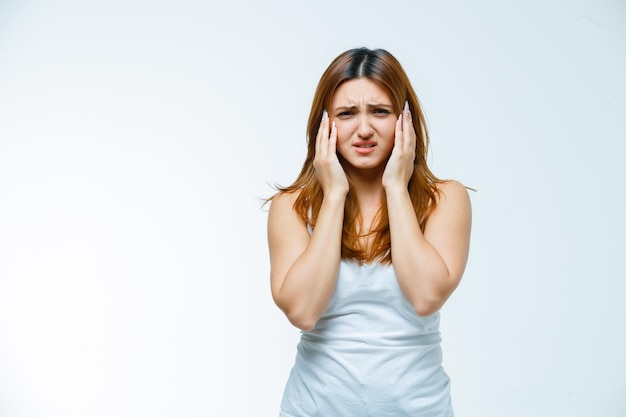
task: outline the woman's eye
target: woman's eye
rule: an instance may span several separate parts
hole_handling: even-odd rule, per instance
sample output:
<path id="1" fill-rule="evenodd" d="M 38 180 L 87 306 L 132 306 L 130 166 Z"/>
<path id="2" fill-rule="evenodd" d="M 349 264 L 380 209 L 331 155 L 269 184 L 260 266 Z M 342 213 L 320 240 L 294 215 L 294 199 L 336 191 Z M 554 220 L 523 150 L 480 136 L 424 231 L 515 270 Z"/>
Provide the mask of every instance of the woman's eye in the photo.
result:
<path id="1" fill-rule="evenodd" d="M 354 113 L 350 111 L 343 111 L 345 112 L 340 112 L 338 115 L 338 117 L 347 117 L 352 115 Z"/>
<path id="2" fill-rule="evenodd" d="M 381 115 L 387 115 L 391 112 L 385 109 L 376 109 L 375 111 L 374 109 L 374 114 Z"/>

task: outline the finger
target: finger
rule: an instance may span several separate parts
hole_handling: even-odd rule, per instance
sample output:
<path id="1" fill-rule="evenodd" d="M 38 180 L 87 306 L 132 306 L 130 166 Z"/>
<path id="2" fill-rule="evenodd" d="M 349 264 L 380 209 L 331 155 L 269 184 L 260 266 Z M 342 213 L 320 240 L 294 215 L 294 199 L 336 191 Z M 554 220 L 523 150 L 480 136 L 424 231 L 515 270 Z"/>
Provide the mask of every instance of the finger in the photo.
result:
<path id="1" fill-rule="evenodd" d="M 408 101 L 406 101 L 405 106 L 403 110 L 404 117 L 403 118 L 403 122 L 404 144 L 407 151 L 412 150 L 415 146 L 415 139 L 416 137 L 412 121 L 412 117 Z"/>
<path id="2" fill-rule="evenodd" d="M 394 148 L 402 148 L 403 140 L 403 125 L 402 127 L 403 120 L 403 116 L 401 112 L 396 122 L 395 131 L 395 135 Z"/>
<path id="3" fill-rule="evenodd" d="M 336 153 L 337 134 L 337 130 L 335 122 L 333 120 L 332 125 L 330 132 L 329 141 L 329 154 L 332 155 Z"/>
<path id="4" fill-rule="evenodd" d="M 328 116 L 326 110 L 323 110 L 322 118 L 316 139 L 316 154 L 323 155 L 326 148 L 326 140 L 328 137 Z"/>

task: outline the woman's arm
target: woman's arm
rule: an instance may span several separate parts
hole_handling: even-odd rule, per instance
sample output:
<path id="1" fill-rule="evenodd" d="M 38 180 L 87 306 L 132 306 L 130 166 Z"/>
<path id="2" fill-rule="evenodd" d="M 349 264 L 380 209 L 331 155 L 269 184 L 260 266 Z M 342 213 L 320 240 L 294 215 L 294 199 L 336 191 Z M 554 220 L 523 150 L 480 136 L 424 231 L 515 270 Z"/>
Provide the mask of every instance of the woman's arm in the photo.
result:
<path id="1" fill-rule="evenodd" d="M 341 245 L 345 200 L 348 190 L 348 181 L 336 155 L 336 129 L 333 125 L 329 135 L 329 122 L 325 113 L 316 142 L 316 155 L 314 163 L 316 174 L 324 192 L 323 200 L 313 233 L 310 237 L 306 225 L 293 207 L 297 193 L 280 194 L 274 198 L 271 204 L 268 221 L 268 240 L 270 252 L 271 272 L 270 276 L 272 295 L 276 304 L 286 315 L 293 325 L 303 330 L 311 330 L 327 308 L 335 288 L 341 255 Z"/>
<path id="2" fill-rule="evenodd" d="M 451 181 L 438 184 L 440 194 L 436 205 L 429 217 L 422 234 L 407 188 L 408 182 L 412 174 L 415 155 L 415 135 L 409 110 L 406 106 L 396 125 L 394 149 L 383 174 L 383 185 L 386 194 L 390 228 L 392 261 L 399 284 L 405 296 L 412 304 L 419 315 L 428 316 L 439 310 L 458 285 L 465 269 L 468 256 L 471 225 L 471 206 L 467 191 L 460 183 Z"/>
<path id="3" fill-rule="evenodd" d="M 325 311 L 332 297 L 337 279 L 341 248 L 341 237 L 345 198 L 324 198 L 314 233 L 310 237 L 305 224 L 293 208 L 294 194 L 283 194 L 276 197 L 271 203 L 268 224 L 268 232 L 271 268 L 271 287 L 274 300 L 277 305 L 286 315 L 293 325 L 303 330 L 311 330 L 319 318 Z"/>
<path id="4" fill-rule="evenodd" d="M 407 298 L 412 304 L 419 315 L 428 316 L 439 310 L 458 285 L 464 272 L 468 256 L 471 224 L 471 207 L 469 197 L 465 188 L 457 182 L 447 182 L 439 184 L 440 194 L 437 205 L 428 219 L 423 234 L 420 228 L 407 190 L 387 189 L 387 198 L 390 226 L 392 260 L 399 284 Z"/>

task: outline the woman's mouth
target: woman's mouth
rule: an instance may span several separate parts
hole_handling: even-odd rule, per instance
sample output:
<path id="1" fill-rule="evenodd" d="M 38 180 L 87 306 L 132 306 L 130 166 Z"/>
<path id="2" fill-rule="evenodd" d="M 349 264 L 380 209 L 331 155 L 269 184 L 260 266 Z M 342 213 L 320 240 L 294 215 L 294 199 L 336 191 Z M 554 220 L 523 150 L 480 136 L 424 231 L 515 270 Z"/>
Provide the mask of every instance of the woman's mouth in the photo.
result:
<path id="1" fill-rule="evenodd" d="M 356 152 L 362 154 L 366 154 L 371 152 L 374 151 L 376 144 L 374 143 L 358 143 L 354 145 L 354 147 Z"/>

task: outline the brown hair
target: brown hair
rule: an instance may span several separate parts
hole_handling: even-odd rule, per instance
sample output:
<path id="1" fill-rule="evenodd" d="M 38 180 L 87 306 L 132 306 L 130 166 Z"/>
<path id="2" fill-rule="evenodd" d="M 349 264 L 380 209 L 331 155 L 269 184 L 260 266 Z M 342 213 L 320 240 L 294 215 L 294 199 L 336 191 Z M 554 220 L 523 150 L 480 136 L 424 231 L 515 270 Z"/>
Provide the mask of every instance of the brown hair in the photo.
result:
<path id="1" fill-rule="evenodd" d="M 315 143 L 321 120 L 323 109 L 329 108 L 338 87 L 348 80 L 359 78 L 367 78 L 383 88 L 390 96 L 395 113 L 400 114 L 405 102 L 408 101 L 412 116 L 412 121 L 416 135 L 416 148 L 413 174 L 408 184 L 408 189 L 419 224 L 423 231 L 427 218 L 435 205 L 438 192 L 436 185 L 440 181 L 429 169 L 426 162 L 429 142 L 426 122 L 417 97 L 406 74 L 398 61 L 388 51 L 381 49 L 372 50 L 365 48 L 358 48 L 346 51 L 333 60 L 320 79 L 314 97 L 308 121 L 307 136 L 308 152 L 300 173 L 292 185 L 285 187 L 276 187 L 281 192 L 300 192 L 294 204 L 294 208 L 304 221 L 314 229 L 323 199 L 323 190 L 317 179 L 313 163 L 315 156 Z M 358 228 L 361 219 L 358 198 L 350 182 L 350 190 L 346 198 L 343 226 L 341 254 L 341 258 L 367 262 L 378 260 L 384 263 L 391 263 L 389 222 L 384 191 L 382 195 L 383 202 L 370 233 L 373 237 L 371 248 L 364 248 L 360 243 Z"/>

